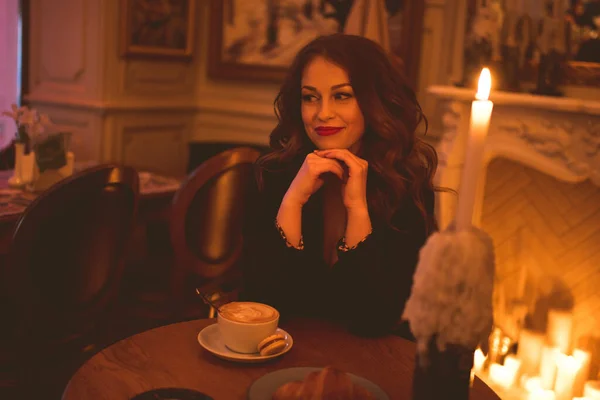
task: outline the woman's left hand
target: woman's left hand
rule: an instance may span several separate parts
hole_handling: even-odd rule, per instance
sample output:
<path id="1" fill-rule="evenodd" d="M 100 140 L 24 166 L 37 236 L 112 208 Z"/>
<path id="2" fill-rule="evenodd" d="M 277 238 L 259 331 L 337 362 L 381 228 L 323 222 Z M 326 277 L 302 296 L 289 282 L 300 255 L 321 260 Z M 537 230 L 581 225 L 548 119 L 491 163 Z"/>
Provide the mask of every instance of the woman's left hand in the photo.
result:
<path id="1" fill-rule="evenodd" d="M 314 153 L 321 157 L 338 160 L 344 163 L 348 168 L 348 177 L 347 181 L 342 183 L 342 193 L 344 205 L 348 211 L 363 211 L 368 209 L 367 202 L 367 185 L 368 165 L 367 161 L 358 157 L 346 149 L 329 149 L 327 150 L 318 150 Z"/>

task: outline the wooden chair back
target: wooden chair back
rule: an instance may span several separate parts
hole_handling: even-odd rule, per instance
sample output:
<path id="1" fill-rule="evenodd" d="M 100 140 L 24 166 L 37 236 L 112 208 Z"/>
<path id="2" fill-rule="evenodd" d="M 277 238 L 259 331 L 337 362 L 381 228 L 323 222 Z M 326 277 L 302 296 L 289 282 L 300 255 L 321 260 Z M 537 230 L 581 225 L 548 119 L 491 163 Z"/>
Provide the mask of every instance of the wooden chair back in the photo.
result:
<path id="1" fill-rule="evenodd" d="M 43 327 L 43 332 L 37 332 L 46 339 L 54 339 L 63 342 L 84 332 L 116 297 L 119 283 L 123 272 L 125 251 L 133 227 L 139 195 L 139 180 L 137 172 L 133 168 L 114 165 L 101 165 L 80 172 L 56 184 L 39 196 L 25 211 L 17 223 L 10 250 L 8 275 L 13 289 L 10 296 L 16 308 L 31 330 L 36 326 Z"/>
<path id="2" fill-rule="evenodd" d="M 181 290 L 185 275 L 190 273 L 205 281 L 221 276 L 231 268 L 241 256 L 243 216 L 248 202 L 246 198 L 254 181 L 254 163 L 260 155 L 259 150 L 244 147 L 240 147 L 225 151 L 205 161 L 188 176 L 174 197 L 170 222 L 170 235 L 177 265 L 173 290 L 177 291 Z"/>

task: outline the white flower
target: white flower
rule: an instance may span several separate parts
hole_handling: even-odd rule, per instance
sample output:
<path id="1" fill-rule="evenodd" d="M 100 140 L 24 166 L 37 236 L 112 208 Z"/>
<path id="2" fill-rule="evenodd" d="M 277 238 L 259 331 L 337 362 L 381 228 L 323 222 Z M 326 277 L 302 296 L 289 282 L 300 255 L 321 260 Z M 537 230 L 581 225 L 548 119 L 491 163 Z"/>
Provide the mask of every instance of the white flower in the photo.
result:
<path id="1" fill-rule="evenodd" d="M 11 111 L 2 112 L 2 115 L 10 117 L 14 120 L 17 126 L 17 137 L 21 140 L 26 140 L 28 136 L 29 139 L 36 140 L 36 137 L 45 132 L 47 126 L 53 125 L 47 114 L 40 114 L 34 109 L 30 109 L 26 106 L 18 107 L 13 103 L 11 106 Z"/>
<path id="2" fill-rule="evenodd" d="M 37 118 L 37 111 L 35 110 L 25 110 L 18 118 L 17 122 L 19 126 L 30 126 L 35 123 L 35 122 Z"/>

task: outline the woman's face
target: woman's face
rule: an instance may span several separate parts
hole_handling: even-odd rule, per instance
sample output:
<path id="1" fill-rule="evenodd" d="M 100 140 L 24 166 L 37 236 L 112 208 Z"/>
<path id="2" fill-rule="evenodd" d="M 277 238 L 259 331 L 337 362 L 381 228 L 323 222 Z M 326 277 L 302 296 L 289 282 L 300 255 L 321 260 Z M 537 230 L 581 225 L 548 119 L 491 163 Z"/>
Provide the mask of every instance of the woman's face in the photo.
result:
<path id="1" fill-rule="evenodd" d="M 356 154 L 359 147 L 365 128 L 364 118 L 353 91 L 348 75 L 345 70 L 321 57 L 317 57 L 306 66 L 302 78 L 302 93 L 301 112 L 306 134 L 318 149 L 348 149 Z"/>

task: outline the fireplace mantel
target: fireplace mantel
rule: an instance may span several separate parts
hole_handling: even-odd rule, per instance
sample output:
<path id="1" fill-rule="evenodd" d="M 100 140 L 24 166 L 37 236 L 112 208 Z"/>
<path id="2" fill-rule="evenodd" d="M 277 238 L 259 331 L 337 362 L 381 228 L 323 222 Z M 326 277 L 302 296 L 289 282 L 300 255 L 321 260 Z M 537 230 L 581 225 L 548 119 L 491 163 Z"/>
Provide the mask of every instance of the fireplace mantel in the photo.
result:
<path id="1" fill-rule="evenodd" d="M 484 166 L 481 176 L 473 218 L 474 226 L 480 223 L 487 166 L 493 158 L 502 157 L 516 161 L 564 181 L 574 183 L 590 180 L 600 187 L 600 102 L 580 99 L 547 97 L 521 93 L 492 92 L 490 99 L 495 103 L 484 153 Z M 452 189 L 459 193 L 462 168 L 464 163 L 466 139 L 468 134 L 471 105 L 475 94 L 473 90 L 448 86 L 432 86 L 427 91 L 440 100 L 443 134 L 437 149 L 439 158 L 439 167 L 436 177 L 436 185 Z M 454 217 L 456 197 L 453 193 L 440 192 L 437 203 L 437 217 L 441 228 L 446 227 Z"/>

